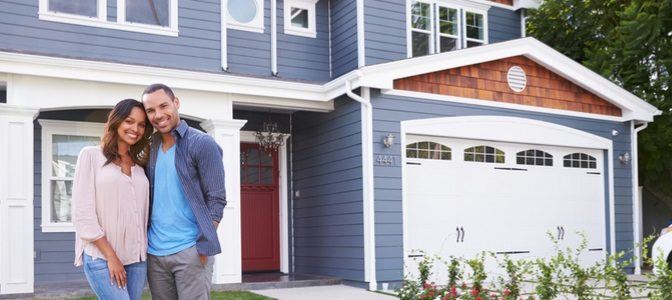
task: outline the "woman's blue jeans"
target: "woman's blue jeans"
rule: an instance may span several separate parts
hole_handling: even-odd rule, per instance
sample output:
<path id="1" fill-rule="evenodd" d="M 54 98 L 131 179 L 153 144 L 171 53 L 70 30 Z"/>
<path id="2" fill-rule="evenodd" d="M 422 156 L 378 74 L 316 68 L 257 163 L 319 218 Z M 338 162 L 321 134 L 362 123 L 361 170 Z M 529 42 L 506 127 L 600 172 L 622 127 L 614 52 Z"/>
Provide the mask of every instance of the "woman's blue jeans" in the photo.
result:
<path id="1" fill-rule="evenodd" d="M 86 277 L 92 289 L 98 298 L 104 300 L 110 299 L 115 300 L 140 300 L 146 280 L 147 269 L 147 265 L 146 261 L 125 265 L 127 280 L 127 287 L 119 288 L 115 280 L 114 284 L 111 284 L 109 271 L 106 260 L 97 258 L 93 259 L 90 255 L 84 254 L 84 262 L 83 266 Z"/>

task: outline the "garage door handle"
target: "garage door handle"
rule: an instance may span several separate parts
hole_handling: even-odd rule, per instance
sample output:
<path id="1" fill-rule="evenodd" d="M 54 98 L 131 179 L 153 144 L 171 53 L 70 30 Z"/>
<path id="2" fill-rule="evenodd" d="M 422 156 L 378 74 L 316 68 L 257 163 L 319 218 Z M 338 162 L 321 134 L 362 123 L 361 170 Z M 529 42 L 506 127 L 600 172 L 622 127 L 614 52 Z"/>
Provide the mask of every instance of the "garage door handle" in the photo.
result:
<path id="1" fill-rule="evenodd" d="M 558 226 L 556 227 L 557 233 L 557 235 L 556 240 L 560 240 L 561 239 L 560 237 L 561 235 L 560 226 Z"/>
<path id="2" fill-rule="evenodd" d="M 561 238 L 559 239 L 564 240 L 565 233 L 564 226 L 562 226 L 560 227 L 561 233 Z"/>
<path id="3" fill-rule="evenodd" d="M 460 239 L 460 234 L 459 227 L 456 227 L 456 231 L 457 235 L 456 235 L 457 237 L 456 242 L 459 243 Z"/>
<path id="4" fill-rule="evenodd" d="M 464 242 L 465 233 L 463 227 L 460 227 L 461 234 L 461 238 L 460 242 Z"/>

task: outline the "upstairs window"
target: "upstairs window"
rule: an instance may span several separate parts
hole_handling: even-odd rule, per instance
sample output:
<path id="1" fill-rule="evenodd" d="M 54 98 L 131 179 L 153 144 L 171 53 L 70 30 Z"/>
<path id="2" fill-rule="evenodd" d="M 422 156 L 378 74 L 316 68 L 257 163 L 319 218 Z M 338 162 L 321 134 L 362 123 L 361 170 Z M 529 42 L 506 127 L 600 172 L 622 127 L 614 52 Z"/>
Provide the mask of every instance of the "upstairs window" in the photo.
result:
<path id="1" fill-rule="evenodd" d="M 170 13 L 169 0 L 154 0 L 150 1 L 144 0 L 124 0 L 125 6 L 125 21 L 131 23 L 135 23 L 160 26 L 163 27 L 168 27 L 170 23 Z"/>
<path id="2" fill-rule="evenodd" d="M 150 1 L 144 0 L 39 0 L 39 20 L 67 23 L 73 24 L 154 34 L 174 36 L 178 36 L 178 0 L 154 0 Z M 107 3 L 116 4 L 116 14 L 112 20 L 108 20 Z"/>
<path id="3" fill-rule="evenodd" d="M 410 2 L 408 38 L 409 55 L 413 57 L 471 47 L 487 44 L 487 5 L 476 5 L 472 7 L 455 6 L 440 0 L 414 0 Z"/>
<path id="4" fill-rule="evenodd" d="M 464 161 L 476 162 L 495 163 L 505 163 L 505 154 L 502 150 L 489 146 L 482 145 L 464 149 Z"/>
<path id="5" fill-rule="evenodd" d="M 233 29 L 249 31 L 263 33 L 264 29 L 263 14 L 263 0 L 227 0 L 227 11 L 228 13 L 227 24 L 229 28 Z"/>
<path id="6" fill-rule="evenodd" d="M 467 48 L 477 46 L 483 45 L 485 42 L 485 29 L 484 14 L 477 13 L 473 12 L 464 11 L 465 15 L 465 25 L 466 39 L 465 43 Z"/>
<path id="7" fill-rule="evenodd" d="M 431 44 L 432 36 L 432 29 L 433 25 L 432 23 L 431 4 L 414 0 L 411 5 L 411 29 L 412 51 L 412 56 L 420 56 L 429 54 L 433 52 L 432 42 Z"/>
<path id="8" fill-rule="evenodd" d="M 406 157 L 409 158 L 431 159 L 438 160 L 451 160 L 452 153 L 450 148 L 441 144 L 433 142 L 423 141 L 424 142 L 411 143 L 406 146 Z"/>
<path id="9" fill-rule="evenodd" d="M 565 156 L 563 160 L 564 164 L 564 167 L 577 168 L 584 168 L 597 169 L 596 158 L 590 155 L 583 153 L 573 153 Z"/>
<path id="10" fill-rule="evenodd" d="M 63 13 L 94 18 L 98 17 L 98 10 L 99 0 L 48 0 L 48 11 L 50 12 Z"/>
<path id="11" fill-rule="evenodd" d="M 522 165 L 550 166 L 553 166 L 553 156 L 550 154 L 540 150 L 530 149 L 531 150 L 522 151 L 517 153 L 516 158 L 517 164 Z"/>
<path id="12" fill-rule="evenodd" d="M 286 0 L 284 3 L 284 33 L 287 34 L 296 35 L 314 38 L 316 37 L 316 20 L 315 13 L 317 0 Z"/>

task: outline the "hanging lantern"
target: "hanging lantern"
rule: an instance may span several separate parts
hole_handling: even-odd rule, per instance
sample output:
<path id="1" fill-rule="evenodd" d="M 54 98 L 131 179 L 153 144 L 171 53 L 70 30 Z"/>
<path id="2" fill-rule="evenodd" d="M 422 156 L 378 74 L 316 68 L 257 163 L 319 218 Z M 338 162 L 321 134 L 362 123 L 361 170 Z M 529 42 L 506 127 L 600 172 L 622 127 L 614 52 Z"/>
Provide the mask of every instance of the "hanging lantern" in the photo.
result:
<path id="1" fill-rule="evenodd" d="M 268 153 L 274 152 L 278 150 L 284 143 L 285 138 L 285 134 L 281 133 L 278 127 L 278 123 L 273 121 L 269 118 L 262 126 L 259 130 L 255 132 L 255 138 L 257 143 L 261 149 Z"/>

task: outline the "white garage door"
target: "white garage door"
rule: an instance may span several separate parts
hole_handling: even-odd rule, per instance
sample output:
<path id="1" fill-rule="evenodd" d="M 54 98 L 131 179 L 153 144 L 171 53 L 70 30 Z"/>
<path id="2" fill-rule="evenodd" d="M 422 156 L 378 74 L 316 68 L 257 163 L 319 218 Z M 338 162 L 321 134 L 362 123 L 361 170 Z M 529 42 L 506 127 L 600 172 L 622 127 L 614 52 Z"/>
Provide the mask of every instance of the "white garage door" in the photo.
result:
<path id="1" fill-rule="evenodd" d="M 415 274 L 416 264 L 410 257 L 418 256 L 415 250 L 421 250 L 431 255 L 437 254 L 446 259 L 451 256 L 470 258 L 483 251 L 519 258 L 549 257 L 555 250 L 548 234 L 558 239 L 561 246 L 577 247 L 582 239 L 578 232 L 585 234 L 589 247 L 581 257 L 582 264 L 591 264 L 604 258 L 606 248 L 604 167 L 602 150 L 431 137 L 409 135 L 406 140 L 405 191 L 406 261 L 407 270 Z M 488 272 L 498 272 L 494 263 L 488 260 L 487 266 Z"/>

